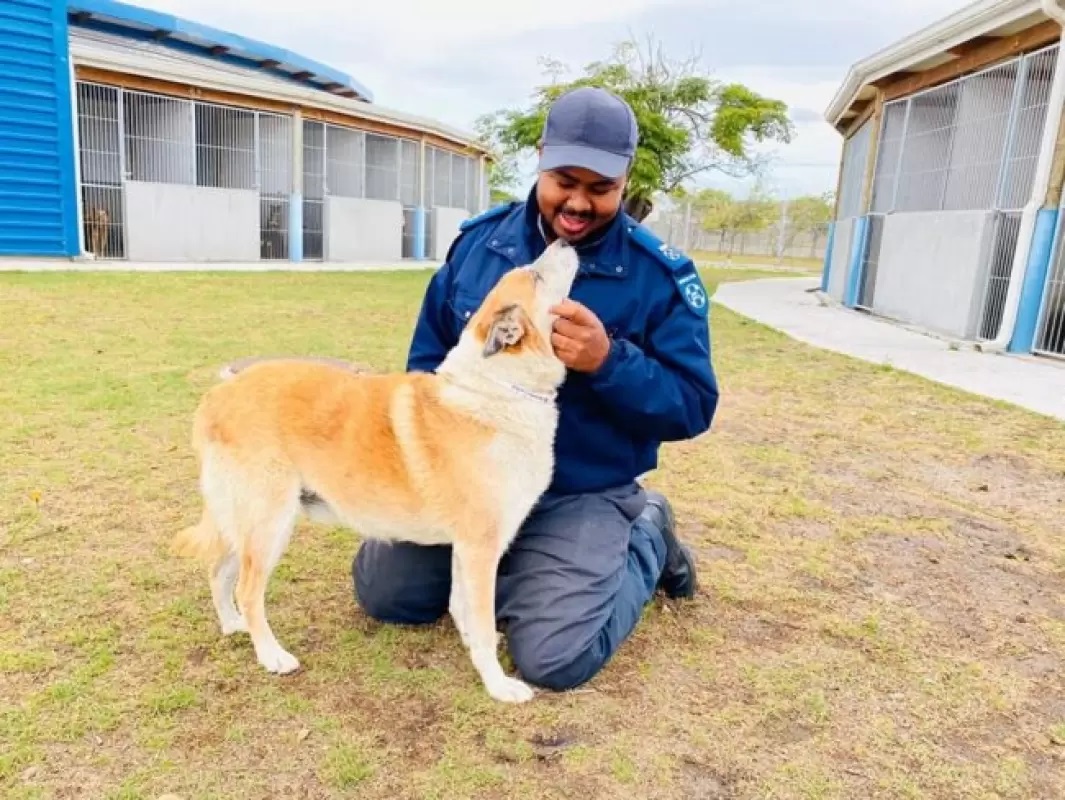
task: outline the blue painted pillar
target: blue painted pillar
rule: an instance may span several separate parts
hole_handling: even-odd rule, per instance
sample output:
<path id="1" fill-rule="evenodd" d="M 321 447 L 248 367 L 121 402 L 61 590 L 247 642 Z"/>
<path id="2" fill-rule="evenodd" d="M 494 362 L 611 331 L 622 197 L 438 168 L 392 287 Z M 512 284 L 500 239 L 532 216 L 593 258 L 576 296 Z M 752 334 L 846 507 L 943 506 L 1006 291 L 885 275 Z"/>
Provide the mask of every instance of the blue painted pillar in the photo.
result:
<path id="1" fill-rule="evenodd" d="M 836 225 L 834 220 L 829 223 L 825 257 L 824 257 L 820 288 L 822 292 L 827 292 L 829 286 L 832 261 L 832 255 L 834 244 L 834 240 Z"/>
<path id="2" fill-rule="evenodd" d="M 301 193 L 293 192 L 289 197 L 288 227 L 289 231 L 289 261 L 297 263 L 302 262 L 304 257 L 303 238 L 303 197 Z"/>
<path id="3" fill-rule="evenodd" d="M 425 260 L 426 256 L 425 247 L 426 211 L 423 206 L 417 206 L 414 210 L 414 217 L 413 234 L 414 238 L 413 249 L 413 258 L 416 260 Z"/>
<path id="4" fill-rule="evenodd" d="M 856 217 L 851 250 L 848 260 L 847 280 L 844 292 L 844 306 L 851 308 L 856 307 L 858 300 L 862 280 L 863 262 L 866 249 L 869 227 L 869 216 L 864 216 Z"/>
<path id="5" fill-rule="evenodd" d="M 1034 347 L 1042 302 L 1047 283 L 1047 276 L 1054 254 L 1058 231 L 1059 208 L 1043 208 L 1037 214 L 1035 222 L 1025 278 L 1022 287 L 1016 322 L 1008 353 L 1030 353 Z"/>

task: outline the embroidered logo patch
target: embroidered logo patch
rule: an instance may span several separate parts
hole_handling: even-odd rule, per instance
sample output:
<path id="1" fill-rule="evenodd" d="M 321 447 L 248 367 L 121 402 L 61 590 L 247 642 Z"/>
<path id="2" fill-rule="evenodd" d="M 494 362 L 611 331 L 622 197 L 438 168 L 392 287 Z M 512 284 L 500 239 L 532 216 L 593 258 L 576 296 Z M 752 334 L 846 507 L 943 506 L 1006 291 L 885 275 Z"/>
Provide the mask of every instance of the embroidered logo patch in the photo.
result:
<path id="1" fill-rule="evenodd" d="M 695 313 L 701 315 L 706 311 L 708 303 L 708 297 L 697 272 L 681 278 L 677 278 L 676 282 L 680 290 L 682 297 L 689 308 Z"/>

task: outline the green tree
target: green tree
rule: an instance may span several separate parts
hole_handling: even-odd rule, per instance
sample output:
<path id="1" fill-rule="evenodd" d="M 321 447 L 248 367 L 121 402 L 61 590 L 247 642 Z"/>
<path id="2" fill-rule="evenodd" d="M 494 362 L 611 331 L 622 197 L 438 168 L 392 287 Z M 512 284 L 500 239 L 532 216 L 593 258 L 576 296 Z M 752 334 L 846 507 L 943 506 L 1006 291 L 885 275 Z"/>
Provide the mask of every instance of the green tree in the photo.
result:
<path id="1" fill-rule="evenodd" d="M 709 232 L 717 232 L 719 237 L 718 246 L 718 252 L 724 252 L 727 235 L 734 230 L 739 207 L 735 199 L 728 191 L 717 189 L 704 189 L 690 197 L 693 208 L 693 215 L 703 230 Z"/>
<path id="2" fill-rule="evenodd" d="M 769 228 L 779 216 L 779 203 L 767 194 L 756 188 L 743 200 L 737 202 L 733 220 L 732 235 L 729 252 L 730 256 L 735 250 L 735 241 L 738 234 L 740 240 L 740 254 L 744 254 L 745 235 L 751 233 L 759 233 Z"/>
<path id="3" fill-rule="evenodd" d="M 498 205 L 516 199 L 511 191 L 517 182 L 518 171 L 513 158 L 502 156 L 498 153 L 494 153 L 486 162 L 486 174 L 490 196 L 490 205 Z M 493 134 L 488 118 L 482 117 L 476 122 L 476 131 L 480 139 L 486 142 L 491 141 Z"/>
<path id="4" fill-rule="evenodd" d="M 695 57 L 680 62 L 668 60 L 659 46 L 649 43 L 645 51 L 632 39 L 617 45 L 611 58 L 586 65 L 581 76 L 569 81 L 560 80 L 568 68 L 556 61 L 541 62 L 550 82 L 536 88 L 531 106 L 520 109 L 504 109 L 482 117 L 478 122 L 484 141 L 498 153 L 501 160 L 512 162 L 518 155 L 538 148 L 547 111 L 555 99 L 568 90 L 589 85 L 607 89 L 624 98 L 634 110 L 640 130 L 640 139 L 625 197 L 626 211 L 641 221 L 650 212 L 655 192 L 671 193 L 695 176 L 713 170 L 737 177 L 755 173 L 763 162 L 751 153 L 752 144 L 774 140 L 789 144 L 794 131 L 785 103 L 758 94 L 742 84 L 717 82 L 704 73 Z M 499 175 L 514 177 L 504 166 Z"/>
<path id="5" fill-rule="evenodd" d="M 834 215 L 834 193 L 828 192 L 820 195 L 801 196 L 789 202 L 787 210 L 788 224 L 787 242 L 789 247 L 799 234 L 808 234 L 811 240 L 810 253 L 811 257 L 815 257 L 822 236 L 826 234 L 828 225 Z"/>

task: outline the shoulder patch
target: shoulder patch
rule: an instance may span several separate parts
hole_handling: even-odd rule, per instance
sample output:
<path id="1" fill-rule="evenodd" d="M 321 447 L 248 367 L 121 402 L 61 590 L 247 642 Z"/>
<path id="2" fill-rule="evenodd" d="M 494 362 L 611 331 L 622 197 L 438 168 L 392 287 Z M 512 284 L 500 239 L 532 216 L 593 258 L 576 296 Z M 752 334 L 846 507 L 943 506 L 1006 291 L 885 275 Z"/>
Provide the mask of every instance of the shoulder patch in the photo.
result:
<path id="1" fill-rule="evenodd" d="M 681 251 L 664 242 L 645 226 L 638 224 L 630 226 L 628 230 L 633 240 L 656 259 L 660 263 L 666 267 L 682 299 L 691 312 L 699 316 L 707 316 L 709 308 L 709 297 L 694 262 Z"/>
<path id="2" fill-rule="evenodd" d="M 694 267 L 689 273 L 682 276 L 678 273 L 673 273 L 674 280 L 684 302 L 692 312 L 700 316 L 707 316 L 709 308 L 709 298 L 698 272 Z"/>
<path id="3" fill-rule="evenodd" d="M 490 208 L 478 215 L 466 219 L 461 222 L 459 226 L 460 230 L 464 232 L 485 222 L 502 216 L 510 212 L 517 204 L 516 200 L 511 202 Z"/>
<path id="4" fill-rule="evenodd" d="M 632 239 L 671 271 L 676 271 L 691 264 L 690 259 L 682 252 L 664 242 L 648 228 L 639 224 L 634 224 L 629 226 L 628 230 Z"/>

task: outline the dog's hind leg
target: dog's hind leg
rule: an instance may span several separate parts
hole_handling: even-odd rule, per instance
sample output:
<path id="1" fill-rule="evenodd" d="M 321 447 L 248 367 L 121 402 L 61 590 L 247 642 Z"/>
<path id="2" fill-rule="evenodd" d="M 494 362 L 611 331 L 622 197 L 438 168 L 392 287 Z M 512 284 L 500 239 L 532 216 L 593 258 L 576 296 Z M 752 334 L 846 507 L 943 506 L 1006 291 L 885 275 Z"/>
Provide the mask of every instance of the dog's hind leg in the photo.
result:
<path id="1" fill-rule="evenodd" d="M 210 516 L 217 528 L 215 544 L 211 551 L 211 591 L 224 633 L 246 630 L 250 635 L 259 663 L 271 673 L 288 673 L 298 668 L 299 662 L 280 645 L 267 622 L 265 611 L 265 595 L 267 583 L 291 536 L 300 506 L 299 478 L 281 463 L 267 458 L 256 464 L 254 471 L 243 464 L 239 454 L 223 453 L 208 446 L 204 454 L 201 487 Z"/>
<path id="2" fill-rule="evenodd" d="M 239 632 L 247 632 L 248 628 L 245 619 L 236 606 L 234 597 L 240 566 L 238 555 L 234 551 L 229 551 L 217 559 L 210 569 L 210 584 L 212 596 L 220 623 L 222 634 L 226 636 Z"/>
<path id="3" fill-rule="evenodd" d="M 497 654 L 498 634 L 496 629 L 495 605 L 496 574 L 501 555 L 494 535 L 485 535 L 474 539 L 456 542 L 453 547 L 459 565 L 458 578 L 462 582 L 459 607 L 465 609 L 463 614 L 471 659 L 489 694 L 498 701 L 519 703 L 533 699 L 534 691 L 523 681 L 509 677 L 504 673 Z"/>
<path id="4" fill-rule="evenodd" d="M 239 572 L 236 590 L 237 604 L 245 620 L 259 663 L 271 673 L 286 674 L 299 668 L 299 661 L 281 646 L 268 623 L 265 611 L 265 595 L 268 582 L 290 539 L 300 507 L 298 480 L 276 481 L 266 490 L 247 494 L 246 501 L 239 505 L 237 524 L 240 531 Z"/>
<path id="5" fill-rule="evenodd" d="M 221 533 L 210 510 L 210 504 L 206 502 L 199 523 L 183 530 L 174 538 L 173 551 L 179 555 L 195 557 L 208 564 L 208 580 L 214 605 L 223 636 L 246 630 L 245 623 L 234 602 L 234 593 L 239 567 L 239 563 L 231 541 Z M 203 482 L 205 493 L 212 493 L 211 473 L 205 470 Z"/>

